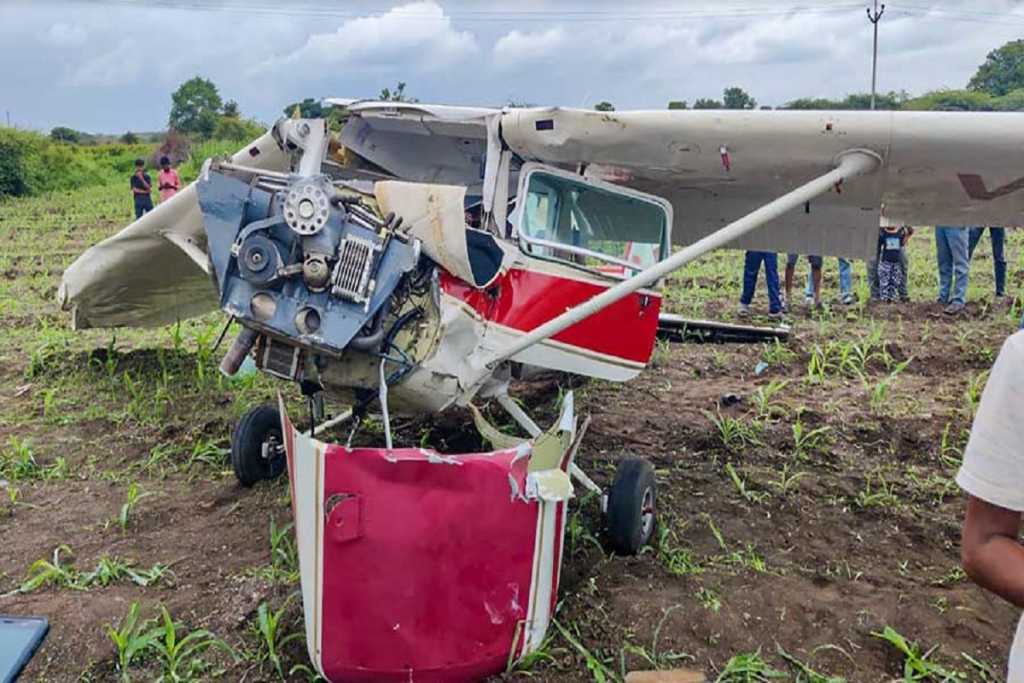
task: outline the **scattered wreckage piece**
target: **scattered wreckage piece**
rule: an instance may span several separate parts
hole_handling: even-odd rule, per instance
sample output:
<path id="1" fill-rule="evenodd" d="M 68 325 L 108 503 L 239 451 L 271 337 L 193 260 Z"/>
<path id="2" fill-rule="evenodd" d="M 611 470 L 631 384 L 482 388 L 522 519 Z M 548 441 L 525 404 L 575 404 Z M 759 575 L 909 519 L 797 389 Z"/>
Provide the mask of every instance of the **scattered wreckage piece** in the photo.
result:
<path id="1" fill-rule="evenodd" d="M 659 315 L 658 338 L 666 341 L 680 343 L 758 343 L 787 340 L 790 332 L 790 326 L 764 327 L 697 319 L 690 319 L 674 314 L 663 313 Z"/>

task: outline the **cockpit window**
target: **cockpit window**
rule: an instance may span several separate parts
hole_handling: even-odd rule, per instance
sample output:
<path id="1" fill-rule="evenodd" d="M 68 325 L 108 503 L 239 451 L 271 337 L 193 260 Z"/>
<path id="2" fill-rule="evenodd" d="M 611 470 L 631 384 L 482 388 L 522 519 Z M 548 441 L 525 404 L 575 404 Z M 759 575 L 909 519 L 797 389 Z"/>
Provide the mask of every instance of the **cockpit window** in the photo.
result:
<path id="1" fill-rule="evenodd" d="M 564 260 L 605 272 L 628 275 L 652 265 L 666 256 L 668 248 L 668 222 L 665 208 L 652 201 L 547 173 L 536 171 L 530 174 L 520 225 L 520 236 L 523 249 L 533 255 Z"/>

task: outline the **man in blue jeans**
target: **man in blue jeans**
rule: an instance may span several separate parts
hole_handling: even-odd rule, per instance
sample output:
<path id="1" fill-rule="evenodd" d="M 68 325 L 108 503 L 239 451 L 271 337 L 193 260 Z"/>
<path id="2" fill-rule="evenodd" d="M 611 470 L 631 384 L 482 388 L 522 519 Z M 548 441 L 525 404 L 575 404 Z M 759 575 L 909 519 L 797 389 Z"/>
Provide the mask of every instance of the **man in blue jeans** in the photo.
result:
<path id="1" fill-rule="evenodd" d="M 743 286 L 740 300 L 739 315 L 746 316 L 750 314 L 750 307 L 755 289 L 762 261 L 764 263 L 765 277 L 769 300 L 769 316 L 778 318 L 782 316 L 782 306 L 780 298 L 777 262 L 777 254 L 773 252 L 757 251 L 746 251 L 743 276 Z"/>
<path id="2" fill-rule="evenodd" d="M 935 234 L 939 281 L 938 303 L 945 305 L 943 312 L 948 315 L 957 315 L 964 310 L 968 286 L 969 264 L 969 236 L 967 228 L 950 226 L 935 226 Z"/>
<path id="3" fill-rule="evenodd" d="M 1004 252 L 1005 236 L 1005 227 L 989 227 L 992 251 L 995 285 L 995 296 L 997 300 L 1002 300 L 1005 296 L 1005 289 L 1007 265 Z M 984 233 L 985 227 L 972 227 L 969 232 L 968 258 L 972 260 L 974 252 Z"/>

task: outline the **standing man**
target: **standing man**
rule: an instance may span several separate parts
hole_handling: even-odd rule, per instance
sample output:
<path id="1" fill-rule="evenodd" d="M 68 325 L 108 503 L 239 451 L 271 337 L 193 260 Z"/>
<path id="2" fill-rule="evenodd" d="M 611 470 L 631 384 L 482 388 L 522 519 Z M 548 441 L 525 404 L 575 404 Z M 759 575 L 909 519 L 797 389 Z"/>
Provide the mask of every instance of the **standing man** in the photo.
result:
<path id="1" fill-rule="evenodd" d="M 782 305 L 779 294 L 779 284 L 777 268 L 777 254 L 773 252 L 755 251 L 746 251 L 743 276 L 743 283 L 739 311 L 739 316 L 748 316 L 761 264 L 764 263 L 765 277 L 769 301 L 769 316 L 777 318 L 782 316 Z"/>
<path id="2" fill-rule="evenodd" d="M 161 204 L 179 192 L 181 188 L 181 180 L 176 170 L 171 167 L 170 160 L 167 156 L 162 156 L 160 160 L 161 170 L 158 175 L 158 186 Z"/>
<path id="3" fill-rule="evenodd" d="M 995 284 L 995 297 L 997 301 L 1002 301 L 1005 296 L 1005 289 L 1007 265 L 1004 252 L 1005 236 L 1005 227 L 989 227 L 990 238 L 991 242 Z M 968 255 L 969 259 L 973 259 L 973 254 L 984 232 L 985 227 L 972 227 L 969 233 Z"/>
<path id="4" fill-rule="evenodd" d="M 821 290 L 822 268 L 823 260 L 821 256 L 807 255 L 807 259 L 811 266 L 811 279 L 813 287 L 813 297 L 807 297 L 806 303 L 813 304 L 815 308 L 820 308 L 821 304 Z M 787 262 L 785 272 L 785 300 L 787 303 L 792 301 L 792 290 L 795 268 L 799 255 L 794 253 L 790 253 L 787 258 Z"/>
<path id="5" fill-rule="evenodd" d="M 1019 409 L 1024 399 L 1024 333 L 1017 332 L 1005 341 L 985 386 L 956 482 L 969 495 L 962 533 L 961 557 L 964 570 L 974 582 L 1018 607 L 1024 607 L 1024 548 L 1018 540 L 1024 508 L 1024 420 L 1020 419 Z M 1007 682 L 1024 681 L 1024 620 L 1018 626 L 1010 652 Z"/>
<path id="6" fill-rule="evenodd" d="M 939 281 L 938 303 L 945 306 L 943 312 L 948 315 L 956 315 L 961 313 L 965 307 L 968 284 L 969 268 L 968 231 L 965 227 L 943 226 L 935 226 L 935 234 Z"/>
<path id="7" fill-rule="evenodd" d="M 140 158 L 135 160 L 135 172 L 131 178 L 130 183 L 134 200 L 135 215 L 137 219 L 153 209 L 153 205 L 151 193 L 152 187 L 152 182 L 150 177 L 145 171 L 145 161 Z"/>

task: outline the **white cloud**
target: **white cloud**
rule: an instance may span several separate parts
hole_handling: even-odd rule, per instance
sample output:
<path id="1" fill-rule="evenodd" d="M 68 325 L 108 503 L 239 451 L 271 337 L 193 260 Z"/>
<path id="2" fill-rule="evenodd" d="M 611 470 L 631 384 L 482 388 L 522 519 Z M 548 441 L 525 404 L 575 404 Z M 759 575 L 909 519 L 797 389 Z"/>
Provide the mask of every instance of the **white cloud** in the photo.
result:
<path id="1" fill-rule="evenodd" d="M 52 46 L 61 48 L 70 47 L 78 47 L 84 45 L 88 37 L 87 31 L 80 25 L 63 22 L 59 22 L 51 25 L 42 35 L 41 38 L 42 42 Z"/>
<path id="2" fill-rule="evenodd" d="M 422 71 L 434 70 L 460 62 L 479 50 L 473 33 L 456 30 L 440 5 L 433 0 L 424 0 L 394 7 L 383 14 L 346 20 L 334 32 L 313 34 L 297 49 L 282 57 L 275 57 L 265 61 L 256 67 L 257 72 L 276 71 L 288 68 L 294 75 L 296 66 L 315 69 L 364 68 L 377 68 L 391 66 Z M 322 78 L 324 74 L 312 74 L 313 78 Z"/>
<path id="3" fill-rule="evenodd" d="M 124 39 L 112 50 L 92 59 L 86 61 L 75 68 L 67 79 L 67 84 L 76 87 L 102 87 L 106 88 L 131 84 L 141 74 L 143 65 L 147 60 L 147 56 L 133 39 Z"/>
<path id="4" fill-rule="evenodd" d="M 505 67 L 531 62 L 546 60 L 555 54 L 565 44 L 566 36 L 564 29 L 559 26 L 540 32 L 521 32 L 517 30 L 512 30 L 501 37 L 495 44 L 493 50 L 496 66 Z"/>

